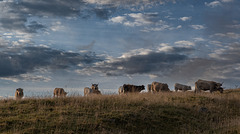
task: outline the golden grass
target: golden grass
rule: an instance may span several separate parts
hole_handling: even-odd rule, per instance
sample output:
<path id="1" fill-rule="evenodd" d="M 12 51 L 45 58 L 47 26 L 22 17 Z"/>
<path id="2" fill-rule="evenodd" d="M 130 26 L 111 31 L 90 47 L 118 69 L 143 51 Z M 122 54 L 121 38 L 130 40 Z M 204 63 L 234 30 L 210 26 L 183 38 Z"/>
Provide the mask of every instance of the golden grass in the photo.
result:
<path id="1" fill-rule="evenodd" d="M 240 89 L 226 90 L 223 94 L 216 92 L 212 94 L 208 93 L 200 93 L 196 94 L 192 92 L 172 92 L 153 94 L 146 93 L 122 95 L 94 95 L 86 97 L 75 96 L 63 98 L 31 98 L 20 100 L 0 100 L 0 133 L 185 133 L 223 133 L 236 134 L 240 133 Z"/>

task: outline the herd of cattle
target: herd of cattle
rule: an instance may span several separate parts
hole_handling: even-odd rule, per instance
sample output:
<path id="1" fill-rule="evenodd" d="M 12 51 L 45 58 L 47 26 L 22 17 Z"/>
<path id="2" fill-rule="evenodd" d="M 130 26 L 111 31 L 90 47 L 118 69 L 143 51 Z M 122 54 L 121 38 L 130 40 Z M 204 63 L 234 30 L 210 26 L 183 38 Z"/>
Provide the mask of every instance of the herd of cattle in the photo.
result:
<path id="1" fill-rule="evenodd" d="M 221 93 L 223 93 L 222 83 L 218 83 L 213 81 L 200 80 L 199 78 L 199 80 L 195 82 L 195 93 L 197 93 L 201 91 L 202 90 L 206 91 L 209 90 L 211 94 L 214 91 L 218 91 Z M 118 93 L 120 94 L 133 93 L 137 93 L 143 91 L 141 90 L 145 90 L 145 86 L 143 85 L 139 86 L 127 84 L 123 84 L 125 85 L 119 87 Z M 148 92 L 154 93 L 159 92 L 170 92 L 170 90 L 167 84 L 165 83 L 156 82 L 152 82 L 152 84 L 148 84 L 147 87 Z M 92 84 L 91 88 L 87 87 L 84 88 L 84 96 L 87 96 L 91 94 L 101 94 L 100 90 L 99 92 L 98 84 Z M 53 93 L 54 97 L 64 97 L 67 95 L 67 91 L 66 93 L 63 88 L 55 88 Z M 180 90 L 184 92 L 190 90 L 191 90 L 191 86 L 184 85 L 182 84 L 176 83 L 174 86 L 176 93 L 179 89 Z M 15 94 L 16 99 L 20 99 L 24 96 L 22 88 L 17 88 Z"/>

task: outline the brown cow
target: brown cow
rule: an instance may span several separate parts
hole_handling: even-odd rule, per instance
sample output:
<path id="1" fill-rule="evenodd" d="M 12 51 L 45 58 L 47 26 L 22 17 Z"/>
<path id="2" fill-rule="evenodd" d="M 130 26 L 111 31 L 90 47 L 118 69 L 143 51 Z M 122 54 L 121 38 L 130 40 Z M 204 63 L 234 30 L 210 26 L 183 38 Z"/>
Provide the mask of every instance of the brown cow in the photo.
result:
<path id="1" fill-rule="evenodd" d="M 176 92 L 179 90 L 183 91 L 184 92 L 188 90 L 191 90 L 191 86 L 183 85 L 184 84 L 175 83 L 174 87 Z"/>
<path id="2" fill-rule="evenodd" d="M 16 99 L 20 99 L 24 96 L 23 89 L 22 88 L 18 88 L 17 90 L 16 88 L 15 97 Z"/>
<path id="3" fill-rule="evenodd" d="M 92 84 L 91 88 L 87 87 L 84 88 L 84 96 L 87 96 L 91 94 L 101 94 L 101 93 L 98 88 L 98 84 Z"/>
<path id="4" fill-rule="evenodd" d="M 170 89 L 169 89 L 167 84 L 166 83 L 152 82 L 151 88 L 151 92 L 155 92 L 166 91 L 170 91 Z"/>
<path id="5" fill-rule="evenodd" d="M 125 93 L 135 93 L 133 92 L 137 93 L 140 92 L 145 89 L 145 86 L 143 85 L 139 86 L 127 84 L 124 84 L 122 88 L 122 92 Z"/>
<path id="6" fill-rule="evenodd" d="M 195 92 L 201 92 L 199 91 L 203 90 L 205 91 L 210 90 L 210 94 L 211 93 L 214 91 L 220 91 L 218 92 L 223 93 L 222 83 L 218 83 L 213 81 L 208 81 L 199 79 L 199 80 L 195 82 Z"/>
<path id="7" fill-rule="evenodd" d="M 60 97 L 66 97 L 67 93 L 68 92 L 65 92 L 63 88 L 55 88 L 54 91 L 54 98 L 55 96 Z"/>

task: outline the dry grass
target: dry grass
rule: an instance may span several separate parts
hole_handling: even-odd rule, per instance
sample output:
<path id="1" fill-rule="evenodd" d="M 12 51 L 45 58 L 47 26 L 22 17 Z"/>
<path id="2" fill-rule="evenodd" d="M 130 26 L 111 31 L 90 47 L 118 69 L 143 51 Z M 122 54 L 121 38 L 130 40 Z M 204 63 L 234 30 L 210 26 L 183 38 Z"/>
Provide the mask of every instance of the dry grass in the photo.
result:
<path id="1" fill-rule="evenodd" d="M 38 99 L 36 98 L 23 99 L 18 101 L 14 100 L 0 100 L 0 133 L 83 133 L 165 133 L 223 133 L 236 134 L 240 133 L 240 89 L 226 90 L 223 94 L 217 93 L 203 93 L 195 94 L 191 92 L 187 92 L 183 93 L 179 92 L 151 94 L 145 93 L 140 94 L 116 95 L 107 95 L 83 97 L 49 98 Z"/>

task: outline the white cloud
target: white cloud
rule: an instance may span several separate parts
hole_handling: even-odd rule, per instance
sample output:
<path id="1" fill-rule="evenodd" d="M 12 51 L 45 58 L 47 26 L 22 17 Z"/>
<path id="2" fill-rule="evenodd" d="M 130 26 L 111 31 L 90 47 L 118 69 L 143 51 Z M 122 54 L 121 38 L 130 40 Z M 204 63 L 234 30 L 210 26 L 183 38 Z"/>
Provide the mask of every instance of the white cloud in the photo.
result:
<path id="1" fill-rule="evenodd" d="M 127 18 L 124 16 L 116 16 L 118 17 L 114 17 L 110 19 L 111 22 L 116 23 L 123 23 L 123 21 Z"/>
<path id="2" fill-rule="evenodd" d="M 206 28 L 202 25 L 190 25 L 190 27 L 194 29 L 199 30 L 205 29 Z"/>
<path id="3" fill-rule="evenodd" d="M 237 29 L 240 29 L 240 24 L 235 24 L 237 25 L 230 25 L 226 27 Z"/>
<path id="4" fill-rule="evenodd" d="M 168 52 L 173 51 L 174 48 L 168 44 L 166 43 L 161 43 L 159 48 L 157 49 L 159 53 L 160 52 Z"/>
<path id="5" fill-rule="evenodd" d="M 140 31 L 145 32 L 150 32 L 154 31 L 154 32 L 158 31 L 162 31 L 167 29 L 171 30 L 175 28 L 173 28 L 168 25 L 163 24 L 163 25 L 156 27 L 146 27 L 142 30 Z M 180 29 L 178 28 L 180 27 L 176 28 L 176 29 Z"/>
<path id="6" fill-rule="evenodd" d="M 179 46 L 184 47 L 182 46 L 188 47 L 195 46 L 195 43 L 190 41 L 182 40 L 183 41 L 178 41 L 174 43 L 177 44 Z"/>
<path id="7" fill-rule="evenodd" d="M 179 19 L 179 20 L 186 21 L 191 20 L 193 18 L 191 17 L 182 17 L 180 18 Z"/>
<path id="8" fill-rule="evenodd" d="M 213 40 L 215 41 L 210 41 L 209 43 L 214 45 L 222 47 L 223 45 L 222 46 L 223 43 L 219 41 L 217 41 Z"/>
<path id="9" fill-rule="evenodd" d="M 126 53 L 123 53 L 122 56 L 118 57 L 121 58 L 127 58 L 138 55 L 147 55 L 151 52 L 153 51 L 149 49 L 139 48 L 141 49 L 135 49 L 130 51 Z"/>
<path id="10" fill-rule="evenodd" d="M 224 34 L 222 33 L 217 33 L 212 36 L 216 36 L 221 37 L 226 37 L 234 39 L 240 39 L 240 34 L 235 33 L 231 32 L 229 32 Z"/>
<path id="11" fill-rule="evenodd" d="M 221 2 L 225 2 L 225 3 L 229 2 L 233 2 L 235 0 L 221 0 Z"/>
<path id="12" fill-rule="evenodd" d="M 55 32 L 58 31 L 64 31 L 65 29 L 65 28 L 61 22 L 59 21 L 55 21 L 57 22 L 53 22 L 51 27 L 50 28 L 51 30 Z"/>
<path id="13" fill-rule="evenodd" d="M 205 4 L 206 6 L 214 8 L 214 7 L 221 6 L 222 5 L 220 1 L 214 1 L 209 3 L 205 2 Z"/>
<path id="14" fill-rule="evenodd" d="M 176 29 L 181 29 L 183 27 L 180 25 L 178 25 Z"/>
<path id="15" fill-rule="evenodd" d="M 200 37 L 197 37 L 192 39 L 194 39 L 194 41 L 199 42 L 205 41 L 206 40 Z"/>
<path id="16" fill-rule="evenodd" d="M 129 14 L 124 14 L 124 16 L 120 16 L 114 17 L 109 19 L 110 22 L 123 24 L 123 25 L 132 27 L 137 26 L 146 26 L 154 24 L 155 25 L 161 25 L 166 22 L 162 21 L 158 15 L 158 13 L 131 13 Z"/>
<path id="17" fill-rule="evenodd" d="M 177 29 L 181 28 L 181 26 L 175 27 L 177 28 L 171 27 L 165 22 L 166 21 L 161 20 L 159 14 L 157 13 L 131 13 L 129 14 L 124 14 L 124 16 L 119 16 L 111 18 L 108 21 L 112 23 L 121 24 L 130 27 L 138 27 L 142 26 L 143 28 L 139 30 L 145 32 L 156 31 L 162 31 L 168 29 L 170 30 Z"/>
<path id="18" fill-rule="evenodd" d="M 150 79 L 154 79 L 158 77 L 157 75 L 151 74 L 149 76 Z"/>

